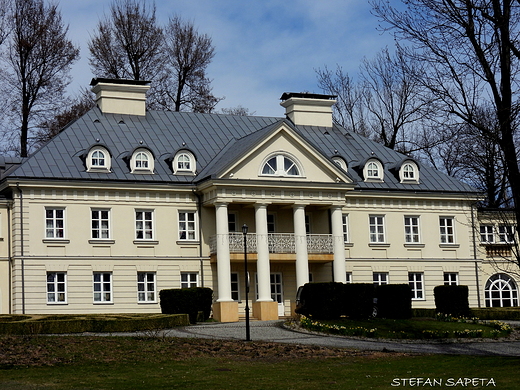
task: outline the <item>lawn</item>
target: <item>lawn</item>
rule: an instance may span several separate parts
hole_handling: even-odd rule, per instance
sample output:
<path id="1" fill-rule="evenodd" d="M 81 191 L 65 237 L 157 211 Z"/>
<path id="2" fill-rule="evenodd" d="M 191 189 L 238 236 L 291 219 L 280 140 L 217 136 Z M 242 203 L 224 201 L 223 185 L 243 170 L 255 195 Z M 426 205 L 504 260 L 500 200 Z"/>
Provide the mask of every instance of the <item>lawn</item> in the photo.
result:
<path id="1" fill-rule="evenodd" d="M 169 338 L 91 337 L 81 336 L 0 337 L 0 389 L 30 389 L 154 389 L 324 389 L 388 389 L 397 386 L 408 387 L 429 381 L 437 387 L 457 387 L 515 389 L 520 388 L 520 378 L 517 374 L 520 358 L 424 355 L 346 350 L 272 343 Z"/>

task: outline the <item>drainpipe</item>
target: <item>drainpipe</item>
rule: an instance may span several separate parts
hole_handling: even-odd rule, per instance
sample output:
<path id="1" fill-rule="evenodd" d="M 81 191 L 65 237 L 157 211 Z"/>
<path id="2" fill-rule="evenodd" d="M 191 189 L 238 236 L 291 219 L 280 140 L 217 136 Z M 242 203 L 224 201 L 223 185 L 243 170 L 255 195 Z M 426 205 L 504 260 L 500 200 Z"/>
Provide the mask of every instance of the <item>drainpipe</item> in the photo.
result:
<path id="1" fill-rule="evenodd" d="M 24 248 L 24 236 L 23 213 L 23 192 L 20 187 L 18 182 L 16 186 L 18 190 L 20 199 L 20 239 L 21 251 L 20 249 L 21 262 L 22 294 L 22 314 L 25 314 L 25 277 Z"/>
<path id="2" fill-rule="evenodd" d="M 202 226 L 201 228 L 202 222 L 202 214 L 201 216 L 202 210 L 202 200 L 200 194 L 199 194 L 193 190 L 193 194 L 196 196 L 197 200 L 198 227 L 199 247 L 199 255 L 201 282 L 201 287 L 204 287 L 204 266 L 203 262 L 202 243 Z"/>
<path id="3" fill-rule="evenodd" d="M 8 291 L 8 300 L 9 304 L 8 313 L 12 315 L 12 264 L 13 262 L 11 244 L 12 246 L 12 238 L 11 215 L 13 204 L 12 202 L 8 202 L 7 217 L 7 234 L 8 256 L 8 284 L 9 282 Z"/>
<path id="4" fill-rule="evenodd" d="M 480 286 L 479 279 L 478 267 L 477 254 L 477 247 L 475 229 L 476 231 L 475 220 L 475 204 L 472 204 L 471 207 L 472 229 L 473 250 L 473 254 L 475 269 L 476 282 L 477 292 L 477 297 L 478 307 L 481 308 Z"/>

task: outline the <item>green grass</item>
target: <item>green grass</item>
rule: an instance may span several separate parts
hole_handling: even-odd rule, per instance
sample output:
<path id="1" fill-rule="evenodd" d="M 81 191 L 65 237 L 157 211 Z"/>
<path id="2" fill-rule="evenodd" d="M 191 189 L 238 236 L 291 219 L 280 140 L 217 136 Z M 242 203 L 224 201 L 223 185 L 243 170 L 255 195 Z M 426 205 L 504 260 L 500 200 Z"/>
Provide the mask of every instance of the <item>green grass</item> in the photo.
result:
<path id="1" fill-rule="evenodd" d="M 499 389 L 520 389 L 520 378 L 517 373 L 520 358 L 425 355 L 354 351 L 269 343 L 164 338 L 84 337 L 17 337 L 0 338 L 0 389 L 32 389 L 147 389 L 281 389 L 389 389 L 393 383 L 411 378 L 421 378 L 441 381 L 445 384 L 460 378 L 491 378 Z"/>

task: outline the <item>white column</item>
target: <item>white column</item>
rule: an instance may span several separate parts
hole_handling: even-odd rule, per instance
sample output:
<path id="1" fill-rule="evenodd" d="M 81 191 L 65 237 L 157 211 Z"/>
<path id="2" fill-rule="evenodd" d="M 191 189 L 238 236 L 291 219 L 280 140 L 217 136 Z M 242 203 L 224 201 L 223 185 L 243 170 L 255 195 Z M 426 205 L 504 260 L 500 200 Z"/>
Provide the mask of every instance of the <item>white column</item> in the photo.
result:
<path id="1" fill-rule="evenodd" d="M 334 281 L 339 282 L 346 283 L 345 249 L 344 243 L 343 232 L 342 210 L 342 206 L 336 206 L 331 208 L 331 220 L 333 244 L 334 259 L 333 264 Z"/>
<path id="2" fill-rule="evenodd" d="M 307 237 L 305 221 L 305 205 L 295 205 L 293 209 L 294 235 L 295 239 L 296 265 L 296 282 L 298 288 L 309 282 L 308 252 L 307 249 Z"/>
<path id="3" fill-rule="evenodd" d="M 268 239 L 267 212 L 267 204 L 255 204 L 255 221 L 257 244 L 257 268 L 258 290 L 258 297 L 257 301 L 264 301 L 271 302 L 270 271 L 269 246 Z"/>
<path id="4" fill-rule="evenodd" d="M 231 272 L 230 261 L 229 238 L 228 211 L 228 203 L 215 203 L 216 211 L 216 230 L 217 252 L 217 270 L 218 292 L 218 297 L 217 302 L 232 301 L 231 290 Z"/>

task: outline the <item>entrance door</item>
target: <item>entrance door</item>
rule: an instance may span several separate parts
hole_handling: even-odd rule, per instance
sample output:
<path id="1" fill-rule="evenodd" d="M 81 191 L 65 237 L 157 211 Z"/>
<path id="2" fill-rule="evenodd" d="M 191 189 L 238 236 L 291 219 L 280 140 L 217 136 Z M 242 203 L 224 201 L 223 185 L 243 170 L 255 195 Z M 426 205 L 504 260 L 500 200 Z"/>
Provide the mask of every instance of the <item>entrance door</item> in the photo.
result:
<path id="1" fill-rule="evenodd" d="M 273 301 L 278 302 L 278 316 L 284 316 L 285 314 L 283 296 L 283 292 L 282 273 L 270 273 L 271 291 L 271 297 Z"/>

